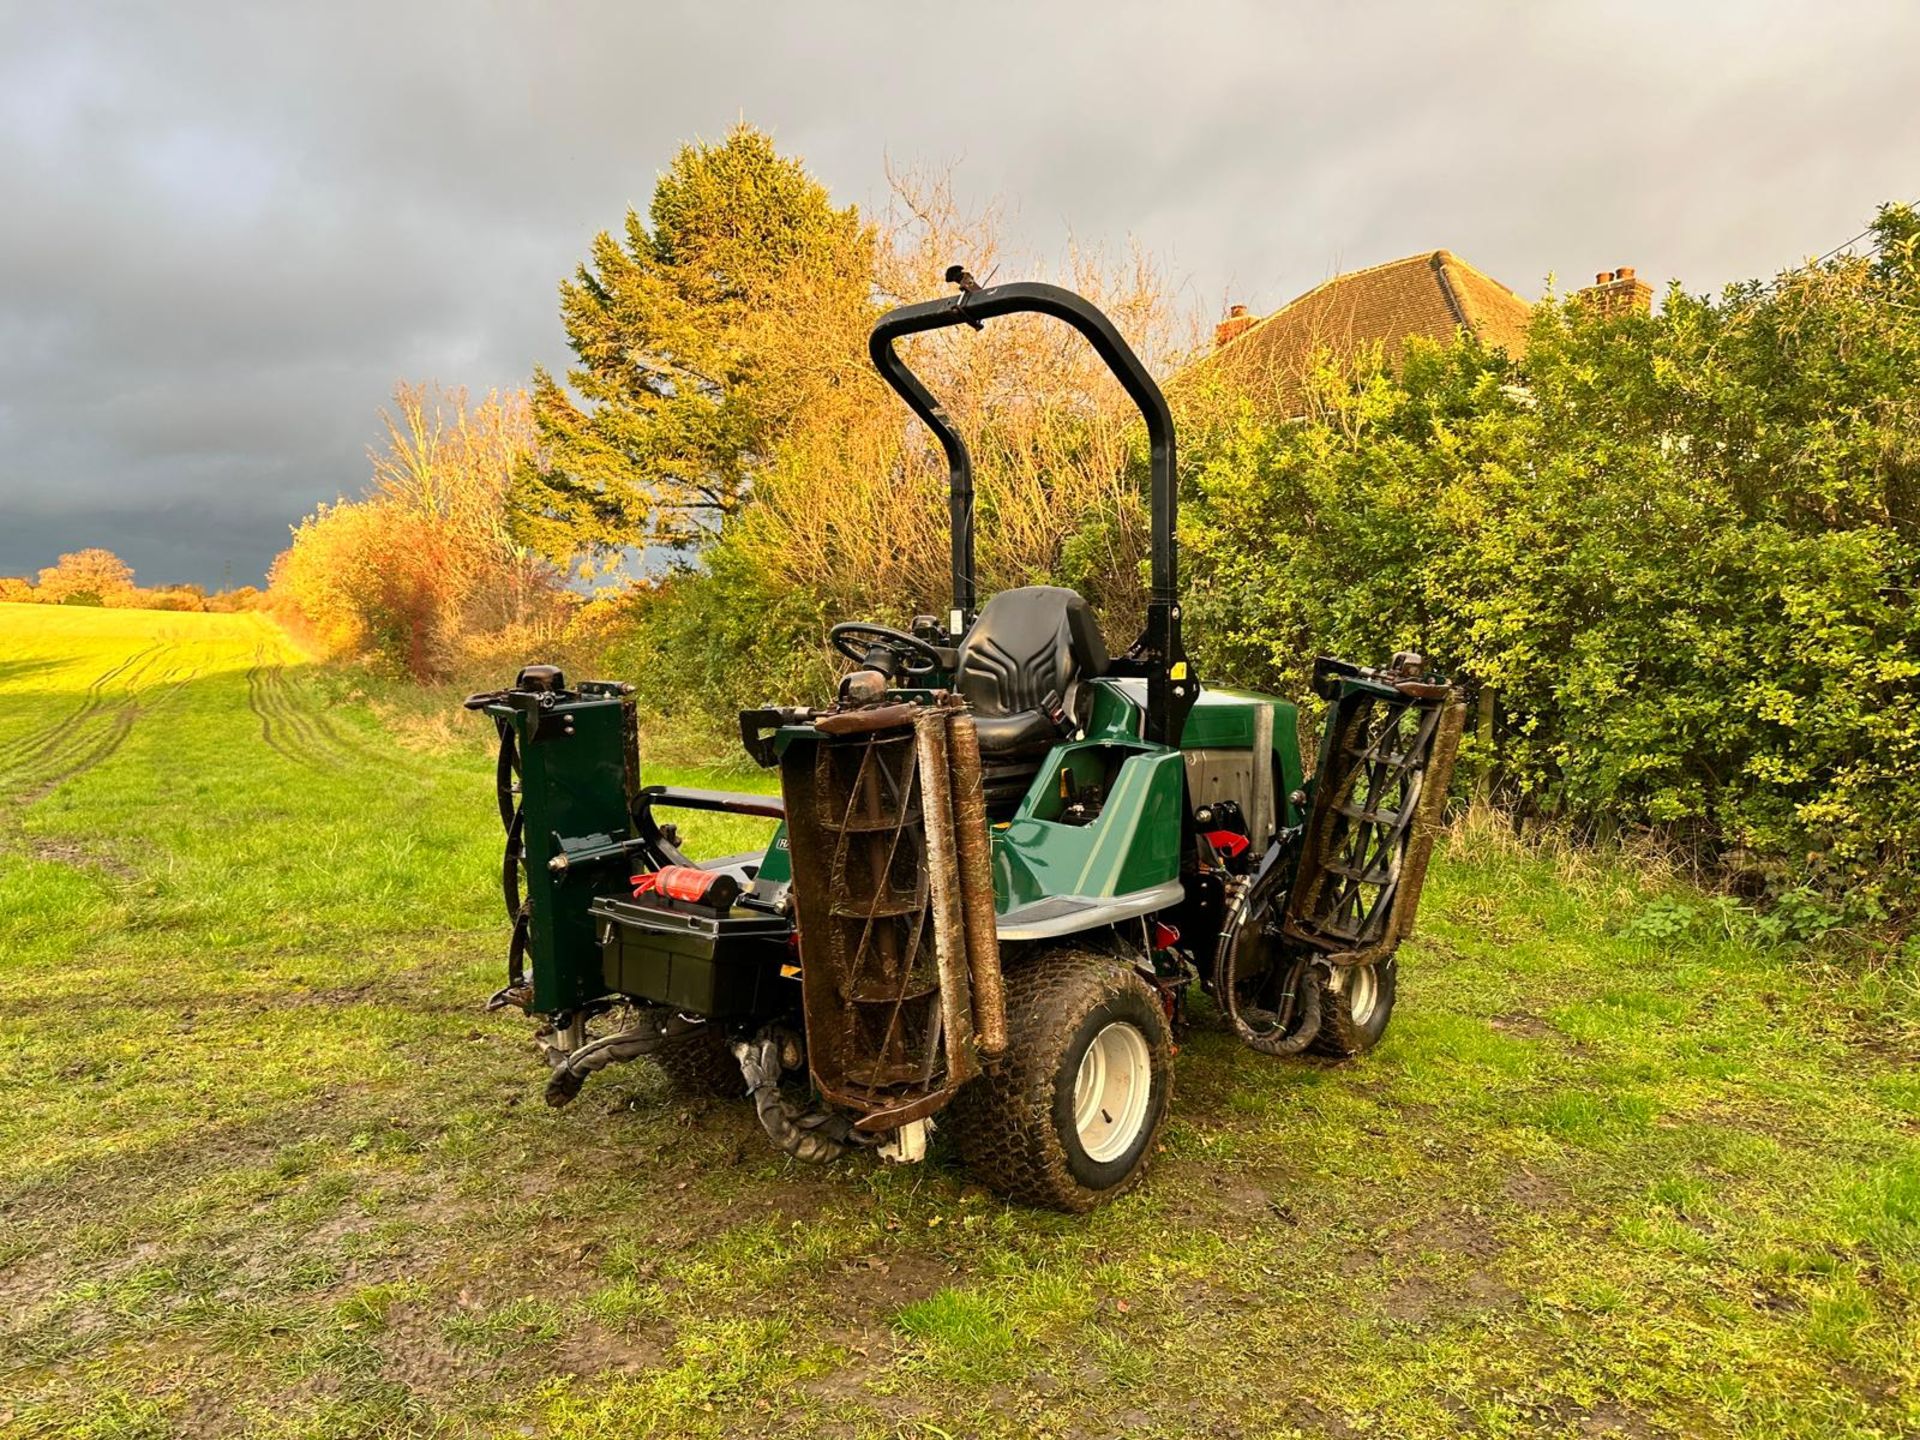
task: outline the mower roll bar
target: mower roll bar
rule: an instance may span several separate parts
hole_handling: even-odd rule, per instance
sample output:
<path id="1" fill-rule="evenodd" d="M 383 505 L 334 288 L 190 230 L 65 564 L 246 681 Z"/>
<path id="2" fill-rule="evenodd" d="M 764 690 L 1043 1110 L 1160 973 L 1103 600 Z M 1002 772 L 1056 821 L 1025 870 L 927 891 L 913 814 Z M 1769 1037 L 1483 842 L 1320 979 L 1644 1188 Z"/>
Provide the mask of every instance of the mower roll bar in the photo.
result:
<path id="1" fill-rule="evenodd" d="M 1176 746 L 1197 688 L 1189 673 L 1181 633 L 1175 538 L 1177 507 L 1175 432 L 1169 406 L 1151 374 L 1107 317 L 1086 299 L 1062 287 L 1031 281 L 979 288 L 955 266 L 948 278 L 962 284 L 961 294 L 901 307 L 881 317 L 870 335 L 869 354 L 879 373 L 935 435 L 949 462 L 953 607 L 969 625 L 978 609 L 974 556 L 974 493 L 970 453 L 939 402 L 896 353 L 895 342 L 903 337 L 963 324 L 982 329 L 984 320 L 1011 313 L 1034 312 L 1067 322 L 1088 340 L 1142 414 L 1150 448 L 1150 594 L 1144 633 L 1126 657 L 1116 661 L 1112 673 L 1144 673 L 1148 681 L 1146 739 Z"/>

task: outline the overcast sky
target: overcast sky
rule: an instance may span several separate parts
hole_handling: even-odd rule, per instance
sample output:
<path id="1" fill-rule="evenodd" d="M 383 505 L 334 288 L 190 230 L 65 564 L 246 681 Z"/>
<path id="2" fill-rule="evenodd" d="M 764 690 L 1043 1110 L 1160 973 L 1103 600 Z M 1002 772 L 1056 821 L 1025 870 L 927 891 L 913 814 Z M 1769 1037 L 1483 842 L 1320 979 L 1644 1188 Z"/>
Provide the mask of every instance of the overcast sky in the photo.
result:
<path id="1" fill-rule="evenodd" d="M 377 410 L 399 376 L 485 387 L 521 384 L 535 362 L 565 365 L 554 290 L 598 231 L 645 202 L 679 141 L 720 136 L 739 117 L 768 128 L 844 201 L 878 200 L 886 160 L 955 162 L 963 200 L 1004 199 L 1015 242 L 1038 252 L 1138 240 L 1165 260 L 1189 305 L 1211 317 L 1230 299 L 1264 312 L 1337 271 L 1445 246 L 1531 298 L 1553 271 L 1567 288 L 1622 263 L 1702 291 L 1830 249 L 1862 229 L 1880 200 L 1920 197 L 1920 8 L 1914 3 L 1458 4 L 1048 4 L 448 3 L 0 3 L 0 574 L 33 571 L 69 548 L 104 543 L 134 564 L 143 582 L 256 580 L 301 513 L 364 484 Z"/>

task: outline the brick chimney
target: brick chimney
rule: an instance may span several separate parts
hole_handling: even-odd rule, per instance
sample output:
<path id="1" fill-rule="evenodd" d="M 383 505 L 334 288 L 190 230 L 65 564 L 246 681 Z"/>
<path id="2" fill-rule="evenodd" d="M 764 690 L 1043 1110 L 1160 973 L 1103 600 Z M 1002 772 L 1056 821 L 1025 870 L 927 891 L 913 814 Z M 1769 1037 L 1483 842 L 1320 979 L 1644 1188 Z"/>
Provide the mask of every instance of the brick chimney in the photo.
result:
<path id="1" fill-rule="evenodd" d="M 1215 326 L 1214 343 L 1216 350 L 1236 338 L 1256 323 L 1256 318 L 1250 314 L 1247 305 L 1235 304 L 1229 308 L 1228 317 Z"/>
<path id="2" fill-rule="evenodd" d="M 1577 292 L 1577 297 L 1604 316 L 1645 315 L 1651 312 L 1652 287 L 1636 278 L 1634 267 L 1624 266 L 1617 270 L 1598 272 L 1593 285 Z"/>

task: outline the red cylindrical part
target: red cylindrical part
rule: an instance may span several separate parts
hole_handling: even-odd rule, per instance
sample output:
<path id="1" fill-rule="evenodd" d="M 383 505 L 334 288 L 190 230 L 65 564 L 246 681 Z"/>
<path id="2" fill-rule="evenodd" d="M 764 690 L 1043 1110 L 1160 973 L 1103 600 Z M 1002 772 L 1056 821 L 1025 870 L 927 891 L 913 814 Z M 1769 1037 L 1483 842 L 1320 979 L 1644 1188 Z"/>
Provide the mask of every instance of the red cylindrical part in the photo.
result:
<path id="1" fill-rule="evenodd" d="M 692 903 L 703 901 L 720 874 L 716 872 L 689 866 L 666 866 L 655 872 L 633 876 L 633 882 L 636 896 L 652 891 L 669 898 Z"/>

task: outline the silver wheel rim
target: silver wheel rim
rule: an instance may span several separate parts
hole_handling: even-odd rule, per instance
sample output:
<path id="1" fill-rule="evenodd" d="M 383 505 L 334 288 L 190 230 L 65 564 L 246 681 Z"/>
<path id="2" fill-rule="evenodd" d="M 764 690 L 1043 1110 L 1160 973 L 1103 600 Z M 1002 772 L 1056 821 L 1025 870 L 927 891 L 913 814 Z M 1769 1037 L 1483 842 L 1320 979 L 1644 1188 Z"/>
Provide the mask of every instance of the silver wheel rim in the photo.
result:
<path id="1" fill-rule="evenodd" d="M 1075 1121 L 1079 1143 L 1090 1161 L 1106 1163 L 1126 1153 L 1138 1138 L 1147 1121 L 1152 1088 L 1151 1050 L 1143 1033 L 1132 1023 L 1116 1020 L 1097 1033 L 1083 1055 L 1076 1078 L 1074 1097 Z"/>
<path id="2" fill-rule="evenodd" d="M 1373 1015 L 1378 999 L 1378 977 L 1374 965 L 1353 966 L 1346 970 L 1345 992 L 1350 1018 L 1356 1025 L 1366 1025 Z"/>

